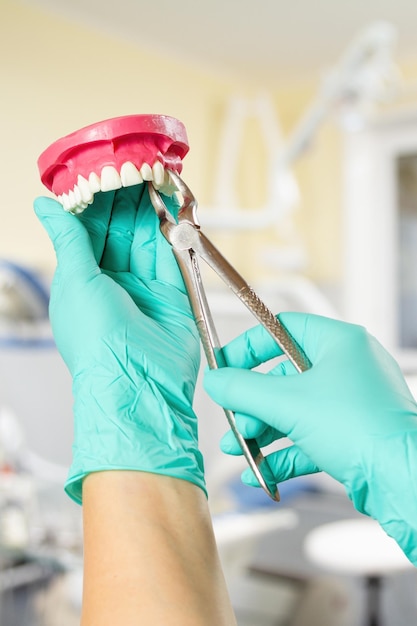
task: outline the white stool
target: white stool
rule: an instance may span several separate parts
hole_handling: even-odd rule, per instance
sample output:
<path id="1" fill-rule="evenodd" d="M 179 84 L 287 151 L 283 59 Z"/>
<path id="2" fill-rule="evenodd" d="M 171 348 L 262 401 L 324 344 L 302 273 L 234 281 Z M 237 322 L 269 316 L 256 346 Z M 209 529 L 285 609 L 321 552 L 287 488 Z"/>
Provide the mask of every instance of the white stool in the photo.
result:
<path id="1" fill-rule="evenodd" d="M 386 534 L 376 521 L 369 518 L 344 520 L 322 525 L 316 528 L 307 535 L 304 544 L 305 554 L 312 562 L 321 567 L 344 574 L 360 576 L 364 577 L 367 586 L 368 614 L 368 626 L 381 626 L 379 611 L 380 589 L 384 575 L 408 569 L 413 567 L 395 541 Z"/>

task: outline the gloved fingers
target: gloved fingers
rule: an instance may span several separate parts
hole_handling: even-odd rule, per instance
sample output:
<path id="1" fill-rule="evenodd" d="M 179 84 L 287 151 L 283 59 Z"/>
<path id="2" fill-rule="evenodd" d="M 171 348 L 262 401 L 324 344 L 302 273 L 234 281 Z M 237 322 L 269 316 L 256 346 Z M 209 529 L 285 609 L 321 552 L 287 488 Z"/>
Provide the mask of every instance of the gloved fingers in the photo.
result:
<path id="1" fill-rule="evenodd" d="M 135 231 L 131 254 L 131 270 L 133 274 L 142 280 L 147 281 L 153 281 L 156 277 L 156 272 L 157 240 L 158 236 L 163 236 L 159 232 L 159 222 L 154 209 L 150 201 L 147 185 L 143 184 L 143 191 L 136 216 L 135 225 Z"/>
<path id="2" fill-rule="evenodd" d="M 282 376 L 266 374 L 249 370 L 227 367 L 214 370 L 205 370 L 203 382 L 205 389 L 212 399 L 221 406 L 237 413 L 249 414 L 263 421 L 288 436 L 291 432 L 299 415 L 306 415 L 305 398 L 310 393 L 315 400 L 320 390 L 314 383 L 314 368 L 296 376 Z"/>
<path id="3" fill-rule="evenodd" d="M 262 444 L 267 445 L 276 439 L 285 436 L 274 429 L 269 429 L 264 422 L 253 416 L 240 413 L 235 414 L 236 425 L 238 430 L 244 438 L 249 439 L 253 438 L 257 439 L 267 434 L 266 431 L 274 431 L 269 433 L 268 437 L 265 437 L 265 442 L 268 438 L 268 444 Z M 273 433 L 273 437 L 271 440 L 270 438 Z"/>
<path id="4" fill-rule="evenodd" d="M 192 314 L 188 299 L 186 295 L 171 285 L 160 283 L 157 281 L 145 281 L 130 272 L 115 272 L 107 270 L 102 271 L 124 288 L 131 297 L 137 308 L 145 315 L 154 320 L 163 327 L 172 328 L 176 324 L 184 328 L 194 327 L 194 323 Z"/>
<path id="5" fill-rule="evenodd" d="M 137 185 L 129 187 L 125 187 L 116 191 L 103 254 L 100 266 L 104 269 L 123 272 L 130 271 L 131 261 L 132 245 L 134 238 L 136 217 L 143 193 L 143 185 Z"/>
<path id="6" fill-rule="evenodd" d="M 266 457 L 275 479 L 277 483 L 283 482 L 289 479 L 316 473 L 321 471 L 297 445 L 292 445 L 271 454 Z M 260 486 L 251 469 L 247 467 L 242 474 L 242 481 L 249 486 Z"/>
<path id="7" fill-rule="evenodd" d="M 100 265 L 104 250 L 115 197 L 115 191 L 99 192 L 95 194 L 93 203 L 86 208 L 78 217 L 84 225 L 89 233 L 97 263 Z"/>
<path id="8" fill-rule="evenodd" d="M 92 243 L 86 228 L 75 215 L 65 212 L 60 204 L 52 198 L 40 197 L 34 200 L 34 208 L 35 212 L 48 234 L 55 249 L 58 265 L 57 272 L 64 280 L 68 277 L 73 276 L 80 278 L 90 278 L 100 272 L 94 254 Z"/>
<path id="9" fill-rule="evenodd" d="M 137 276 L 146 281 L 155 280 L 170 284 L 185 293 L 185 286 L 177 263 L 172 251 L 172 248 L 160 231 L 158 218 L 150 200 L 148 188 L 144 186 L 144 191 L 137 214 L 134 240 L 132 248 L 131 271 Z M 168 209 L 173 216 L 177 216 L 179 207 L 175 197 L 162 197 Z"/>
<path id="10" fill-rule="evenodd" d="M 362 340 L 365 332 L 365 328 L 355 325 L 346 323 L 339 320 L 317 315 L 302 313 L 285 312 L 279 314 L 279 318 L 290 334 L 296 341 L 304 351 L 314 366 L 324 358 L 328 361 L 329 354 L 339 356 L 339 353 L 345 354 L 348 348 L 353 348 L 353 338 L 357 336 Z"/>
<path id="11" fill-rule="evenodd" d="M 305 352 L 313 364 L 317 363 L 327 346 L 331 346 L 334 350 L 334 337 L 344 335 L 342 332 L 343 322 L 319 316 L 302 313 L 285 312 L 278 315 L 279 319 L 293 338 Z M 223 348 L 224 355 L 229 366 L 251 369 L 283 353 L 271 336 L 262 326 L 258 325 L 239 336 Z M 285 368 L 281 373 L 291 373 L 291 368 Z"/>
<path id="12" fill-rule="evenodd" d="M 268 373 L 272 375 L 279 376 L 287 376 L 295 374 L 299 374 L 298 370 L 297 370 L 292 362 L 288 358 L 281 361 Z"/>
<path id="13" fill-rule="evenodd" d="M 262 325 L 258 325 L 241 334 L 223 347 L 223 352 L 228 366 L 251 369 L 272 359 L 277 356 L 282 355 L 282 350 L 267 330 Z"/>
<path id="14" fill-rule="evenodd" d="M 251 369 L 276 357 L 283 354 L 283 352 L 269 332 L 262 325 L 258 325 L 243 333 L 224 347 L 223 350 L 228 366 Z M 292 314 L 281 314 L 277 317 L 284 325 L 296 341 L 300 342 L 304 336 L 306 314 Z M 287 327 L 289 322 L 291 327 Z"/>
<path id="15" fill-rule="evenodd" d="M 285 436 L 282 433 L 258 420 L 261 427 L 256 432 L 249 428 L 248 429 L 242 426 L 242 420 L 238 421 L 238 417 L 244 417 L 236 415 L 238 432 L 246 439 L 256 439 L 257 442 L 260 448 L 266 446 L 275 441 Z M 238 442 L 232 431 L 230 429 L 222 438 L 220 442 L 220 448 L 224 453 L 237 456 L 242 454 L 242 452 Z M 245 416 L 245 420 L 250 419 Z M 254 420 L 257 418 L 249 418 Z"/>

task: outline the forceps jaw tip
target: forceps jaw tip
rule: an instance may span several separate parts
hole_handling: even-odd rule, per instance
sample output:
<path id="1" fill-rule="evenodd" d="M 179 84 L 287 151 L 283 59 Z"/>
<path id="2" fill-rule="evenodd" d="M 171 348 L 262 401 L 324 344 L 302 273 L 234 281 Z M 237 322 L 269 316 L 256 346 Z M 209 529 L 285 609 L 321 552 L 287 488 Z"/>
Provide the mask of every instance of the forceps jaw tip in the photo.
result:
<path id="1" fill-rule="evenodd" d="M 280 496 L 279 491 L 275 483 L 268 484 L 262 472 L 260 472 L 260 477 L 258 474 L 257 479 L 260 486 L 264 491 L 273 501 L 278 502 L 280 501 Z"/>
<path id="2" fill-rule="evenodd" d="M 273 491 L 268 489 L 267 493 L 271 499 L 275 502 L 280 502 L 280 498 L 279 493 L 277 489 Z"/>
<path id="3" fill-rule="evenodd" d="M 262 488 L 273 501 L 278 502 L 280 501 L 280 496 L 278 488 L 275 486 L 270 486 L 266 484 L 265 485 L 261 485 Z"/>
<path id="4" fill-rule="evenodd" d="M 150 199 L 156 213 L 159 219 L 163 217 L 166 211 L 166 208 L 160 195 L 156 190 L 150 180 L 147 185 Z"/>
<path id="5" fill-rule="evenodd" d="M 177 172 L 168 169 L 168 173 L 170 181 L 177 189 L 183 198 L 183 202 L 179 214 L 179 221 L 183 220 L 189 222 L 198 229 L 201 228 L 197 218 L 197 213 L 198 203 L 193 193 Z"/>
<path id="6" fill-rule="evenodd" d="M 280 496 L 278 488 L 274 481 L 267 480 L 265 474 L 269 474 L 269 469 L 268 472 L 262 471 L 259 467 L 258 469 L 260 476 L 256 476 L 260 485 L 266 493 L 273 501 L 278 502 L 280 501 Z"/>
<path id="7" fill-rule="evenodd" d="M 198 205 L 196 200 L 191 191 L 177 173 L 171 170 L 167 170 L 169 179 L 172 184 L 181 195 L 183 200 L 179 209 L 178 218 L 178 222 L 187 222 L 191 224 L 198 230 L 201 228 L 197 216 L 197 209 Z M 153 185 L 152 181 L 148 181 L 148 189 L 151 202 L 160 221 L 166 220 L 174 224 L 177 223 L 172 215 L 168 210 L 162 198 L 160 193 Z"/>
<path id="8" fill-rule="evenodd" d="M 176 222 L 173 216 L 167 208 L 163 199 L 162 198 L 160 193 L 154 188 L 153 184 L 150 180 L 148 183 L 149 198 L 150 196 L 151 203 L 155 211 L 161 225 L 168 222 L 169 224 L 176 225 Z"/>

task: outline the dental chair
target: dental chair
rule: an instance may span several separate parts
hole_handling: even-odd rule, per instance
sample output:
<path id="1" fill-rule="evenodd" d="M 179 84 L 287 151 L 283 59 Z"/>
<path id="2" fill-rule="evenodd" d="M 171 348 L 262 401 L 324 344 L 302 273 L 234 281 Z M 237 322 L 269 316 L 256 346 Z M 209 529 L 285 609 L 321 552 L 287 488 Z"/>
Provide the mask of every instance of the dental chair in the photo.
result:
<path id="1" fill-rule="evenodd" d="M 38 626 L 43 620 L 44 607 L 37 604 L 45 602 L 52 588 L 65 572 L 75 569 L 70 557 L 73 546 L 81 536 L 81 516 L 77 506 L 68 499 L 62 489 L 71 455 L 72 427 L 72 404 L 71 379 L 53 341 L 48 316 L 49 291 L 41 276 L 31 268 L 0 258 L 0 624 L 6 626 Z"/>
<path id="2" fill-rule="evenodd" d="M 366 626 L 384 626 L 381 604 L 384 580 L 387 576 L 414 569 L 412 565 L 394 540 L 387 535 L 375 520 L 364 517 L 363 518 L 343 520 L 321 525 L 311 531 L 306 537 L 304 543 L 305 556 L 312 562 L 327 572 L 341 576 L 346 575 L 362 578 L 364 582 L 366 593 Z"/>

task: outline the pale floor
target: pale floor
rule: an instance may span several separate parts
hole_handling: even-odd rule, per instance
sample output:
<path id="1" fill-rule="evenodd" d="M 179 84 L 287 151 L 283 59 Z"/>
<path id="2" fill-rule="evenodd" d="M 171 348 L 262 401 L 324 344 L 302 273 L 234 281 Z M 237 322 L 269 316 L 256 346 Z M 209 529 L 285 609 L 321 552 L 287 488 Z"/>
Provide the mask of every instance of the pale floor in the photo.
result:
<path id="1" fill-rule="evenodd" d="M 290 583 L 269 581 L 254 575 L 235 581 L 230 589 L 239 626 L 368 626 L 364 612 L 364 592 L 358 584 L 328 576 L 324 576 L 313 579 L 303 587 Z M 26 614 L 20 610 L 0 622 L 1 626 L 79 626 L 79 611 L 70 606 L 65 596 L 64 580 L 58 579 L 48 590 L 37 594 L 36 602 Z M 383 608 L 380 626 L 411 626 L 416 623 L 416 612 L 412 610 L 415 601 L 409 581 L 403 580 L 402 590 L 391 588 L 382 603 Z M 31 617 L 34 609 L 37 618 Z"/>
<path id="2" fill-rule="evenodd" d="M 366 626 L 367 622 L 364 613 L 364 591 L 357 583 L 326 576 L 313 579 L 303 587 L 296 585 L 265 580 L 255 575 L 236 580 L 230 589 L 239 626 Z M 64 581 L 59 579 L 47 590 L 38 592 L 35 602 L 30 606 L 17 606 L 0 621 L 0 626 L 79 626 L 79 611 L 72 607 L 65 596 Z M 411 626 L 417 622 L 416 618 L 414 584 L 410 584 L 410 579 L 397 580 L 397 586 L 391 581 L 382 603 L 382 615 L 381 626 Z"/>
<path id="3" fill-rule="evenodd" d="M 251 570 L 228 581 L 230 593 L 237 617 L 239 626 L 367 626 L 366 609 L 366 592 L 364 582 L 361 578 L 338 576 L 332 573 L 320 571 L 305 560 L 302 550 L 303 537 L 311 528 L 323 523 L 352 514 L 351 505 L 343 499 L 315 494 L 307 494 L 297 498 L 291 505 L 298 510 L 301 522 L 297 528 L 285 530 L 265 536 L 259 544 L 252 563 Z M 56 576 L 53 582 L 34 594 L 34 600 L 30 606 L 24 596 L 15 597 L 15 606 L 3 602 L 0 606 L 0 626 L 79 626 L 79 611 L 70 605 L 66 577 Z M 411 626 L 417 623 L 417 571 L 411 570 L 385 578 L 381 594 L 381 626 Z"/>

